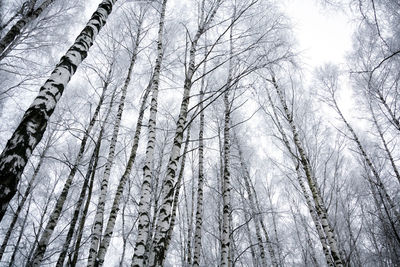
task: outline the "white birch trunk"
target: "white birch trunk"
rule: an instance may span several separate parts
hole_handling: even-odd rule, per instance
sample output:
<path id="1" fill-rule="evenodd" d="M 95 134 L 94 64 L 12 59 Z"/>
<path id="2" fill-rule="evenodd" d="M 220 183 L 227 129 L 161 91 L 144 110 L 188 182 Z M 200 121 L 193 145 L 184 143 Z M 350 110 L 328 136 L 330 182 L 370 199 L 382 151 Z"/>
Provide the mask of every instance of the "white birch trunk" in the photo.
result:
<path id="1" fill-rule="evenodd" d="M 109 107 L 105 116 L 103 124 L 100 130 L 98 141 L 97 141 L 91 157 L 89 162 L 88 167 L 79 197 L 75 207 L 74 213 L 69 225 L 69 229 L 64 243 L 60 254 L 55 267 L 63 267 L 65 259 L 75 230 L 75 226 L 78 221 L 79 216 L 81 209 L 86 193 L 93 170 L 96 167 L 99 153 L 101 141 L 105 130 L 105 126 L 106 126 L 113 107 L 116 90 L 114 90 L 110 102 Z M 111 77 L 112 67 L 110 69 L 107 84 L 110 82 Z"/>
<path id="2" fill-rule="evenodd" d="M 335 234 L 334 230 L 330 225 L 325 205 L 321 196 L 319 193 L 318 186 L 314 177 L 313 177 L 309 163 L 298 134 L 292 115 L 287 106 L 286 101 L 281 90 L 280 89 L 277 84 L 274 77 L 272 79 L 273 86 L 275 87 L 276 91 L 281 103 L 286 118 L 291 128 L 293 135 L 293 139 L 296 147 L 298 151 L 300 157 L 300 161 L 303 167 L 305 173 L 309 188 L 311 192 L 315 205 L 316 211 L 320 219 L 321 224 L 326 236 L 331 252 L 332 257 L 335 265 L 339 267 L 343 266 L 343 260 L 342 260 L 337 242 L 337 238 Z"/>
<path id="3" fill-rule="evenodd" d="M 114 125 L 111 141 L 109 147 L 109 152 L 107 160 L 105 166 L 103 177 L 101 184 L 100 194 L 98 200 L 96 212 L 94 219 L 91 238 L 91 245 L 89 251 L 88 262 L 87 266 L 91 267 L 95 266 L 95 263 L 99 245 L 101 235 L 103 230 L 104 212 L 105 205 L 108 189 L 108 184 L 110 176 L 112 166 L 114 161 L 115 155 L 115 149 L 117 142 L 121 120 L 124 109 L 125 101 L 128 87 L 130 83 L 133 70 L 137 58 L 138 48 L 140 43 L 141 37 L 141 31 L 143 17 L 142 19 L 141 17 L 138 27 L 134 46 L 130 63 L 128 70 L 127 76 L 125 80 L 123 85 L 119 104 Z"/>
<path id="4" fill-rule="evenodd" d="M 106 90 L 109 84 L 105 83 L 102 94 L 99 101 L 95 111 L 89 123 L 88 127 L 85 132 L 81 142 L 79 151 L 74 164 L 69 174 L 67 179 L 64 184 L 63 189 L 60 195 L 57 200 L 56 204 L 43 233 L 40 239 L 33 258 L 32 262 L 27 265 L 34 267 L 40 266 L 44 255 L 51 237 L 60 217 L 71 186 L 76 173 L 77 172 L 85 151 L 87 141 L 94 126 L 104 100 Z"/>
<path id="5" fill-rule="evenodd" d="M 190 124 L 187 129 L 187 134 L 185 144 L 182 155 L 181 160 L 181 166 L 179 171 L 178 178 L 176 184 L 176 188 L 174 193 L 174 197 L 172 210 L 171 215 L 170 226 L 167 235 L 166 239 L 167 249 L 172 237 L 172 235 L 176 220 L 176 215 L 177 209 L 179 205 L 179 200 L 180 190 L 182 186 L 182 182 L 185 168 L 186 164 L 186 155 L 188 150 L 190 137 L 191 133 L 191 124 Z M 190 254 L 190 252 L 188 249 L 188 254 Z M 187 231 L 191 233 L 191 230 Z M 188 260 L 185 262 L 189 262 L 189 258 Z M 188 221 L 190 221 L 189 219 L 188 217 Z"/>
<path id="6" fill-rule="evenodd" d="M 229 267 L 230 238 L 230 220 L 229 218 L 231 210 L 230 199 L 230 192 L 231 188 L 230 183 L 230 104 L 228 90 L 224 95 L 225 114 L 224 125 L 224 144 L 223 148 L 224 154 L 223 153 L 224 159 L 223 176 L 222 187 L 223 209 L 222 223 L 221 246 L 221 267 Z"/>
<path id="7" fill-rule="evenodd" d="M 307 205 L 311 217 L 315 226 L 328 266 L 333 266 L 333 263 L 330 250 L 326 241 L 325 234 L 320 223 L 320 220 L 317 213 L 316 213 L 314 205 L 301 177 L 299 167 L 300 163 L 298 158 L 290 144 L 285 132 L 281 124 L 271 97 L 268 91 L 267 93 L 268 99 L 272 107 L 274 118 L 275 116 L 275 123 L 280 133 L 281 133 L 283 142 L 292 158 L 294 162 L 296 171 L 296 176 L 298 181 Z"/>
<path id="8" fill-rule="evenodd" d="M 14 262 L 16 255 L 18 251 L 20 242 L 24 233 L 26 222 L 29 216 L 29 211 L 31 206 L 32 196 L 31 196 L 29 200 L 27 210 L 21 226 L 20 232 L 18 236 L 16 244 L 14 246 L 13 252 L 9 261 L 9 267 L 11 267 L 15 266 Z"/>
<path id="9" fill-rule="evenodd" d="M 203 196 L 204 174 L 204 139 L 203 141 L 204 133 L 204 118 L 203 103 L 205 83 L 206 63 L 204 63 L 203 73 L 203 77 L 201 81 L 200 97 L 199 102 L 200 115 L 199 136 L 199 148 L 198 185 L 197 194 L 196 217 L 196 223 L 194 237 L 194 245 L 193 266 L 198 267 L 200 264 L 201 237 L 202 228 L 203 208 Z M 208 52 L 205 48 L 205 54 Z"/>
<path id="10" fill-rule="evenodd" d="M 85 59 L 89 50 L 93 43 L 95 38 L 105 23 L 108 16 L 111 13 L 112 7 L 116 0 L 103 0 L 83 30 L 78 36 L 74 43 L 62 58 L 52 73 L 50 77 L 41 88 L 38 95 L 25 113 L 19 125 L 7 143 L 0 157 L 0 220 L 2 219 L 7 208 L 9 202 L 16 193 L 18 183 L 27 162 L 36 146 L 41 140 L 47 126 L 47 123 L 55 108 L 66 86 L 75 72 L 80 63 Z"/>
<path id="11" fill-rule="evenodd" d="M 148 124 L 148 139 L 146 153 L 145 164 L 143 168 L 143 178 L 138 212 L 139 216 L 138 231 L 134 253 L 132 259 L 131 267 L 137 267 L 144 266 L 145 255 L 146 251 L 146 245 L 149 234 L 149 230 L 151 202 L 151 190 L 152 168 L 154 160 L 154 151 L 156 139 L 156 124 L 158 100 L 158 91 L 161 68 L 163 56 L 163 40 L 164 24 L 167 0 L 163 0 L 161 9 L 157 45 L 157 54 L 156 63 L 154 69 L 154 74 L 152 78 L 151 85 L 152 97 L 151 101 L 150 114 Z"/>
<path id="12" fill-rule="evenodd" d="M 257 210 L 256 207 L 254 196 L 253 196 L 250 184 L 251 183 L 248 169 L 244 161 L 242 151 L 239 143 L 237 143 L 241 168 L 243 172 L 245 187 L 248 195 L 248 199 L 252 217 L 254 219 L 254 223 L 256 232 L 261 261 L 263 266 L 267 266 L 267 262 L 264 249 L 263 240 L 261 235 L 260 226 L 262 223 L 262 219 Z M 272 248 L 270 242 L 266 229 L 265 230 L 266 242 L 268 246 L 269 252 L 272 260 L 273 266 L 277 266 L 275 256 Z"/>
<path id="13" fill-rule="evenodd" d="M 48 141 L 47 139 L 46 145 L 44 149 L 41 153 L 39 161 L 30 180 L 22 198 L 13 216 L 13 218 L 5 235 L 0 249 L 0 262 L 1 260 L 8 243 L 10 237 L 12 233 L 16 223 L 28 197 L 32 190 L 32 188 L 37 177 L 44 160 L 44 158 L 50 145 L 51 141 L 51 137 L 49 137 Z"/>
<path id="14" fill-rule="evenodd" d="M 73 256 L 69 255 L 68 262 L 67 266 L 76 266 L 78 259 L 79 253 L 81 246 L 81 242 L 82 238 L 87 215 L 91 201 L 91 199 L 93 188 L 94 180 L 96 173 L 99 157 L 101 144 L 103 140 L 104 131 L 101 130 L 98 136 L 93 154 L 94 159 L 93 165 L 90 169 L 91 173 L 87 173 L 87 177 L 91 176 L 90 177 L 90 181 L 88 187 L 88 194 L 85 205 L 83 209 L 79 224 L 77 231 L 74 249 L 73 252 Z M 114 99 L 114 94 L 111 98 Z M 112 105 L 112 103 L 109 104 Z"/>
<path id="15" fill-rule="evenodd" d="M 166 236 L 169 230 L 172 204 L 174 193 L 174 183 L 183 137 L 183 133 L 187 117 L 189 102 L 190 91 L 192 86 L 192 79 L 195 72 L 195 55 L 197 48 L 197 44 L 201 36 L 207 29 L 214 17 L 219 6 L 219 0 L 216 6 L 206 21 L 203 21 L 199 27 L 192 41 L 189 56 L 189 66 L 186 75 L 184 85 L 184 90 L 178 119 L 176 123 L 176 129 L 167 170 L 167 174 L 162 186 L 161 197 L 162 201 L 160 209 L 159 216 L 157 223 L 153 249 L 154 249 L 153 257 L 149 259 L 150 266 L 162 266 L 166 255 Z M 201 13 L 204 13 L 204 9 L 202 9 Z"/>
<path id="16" fill-rule="evenodd" d="M 132 146 L 130 154 L 127 165 L 123 174 L 120 179 L 115 193 L 113 202 L 104 233 L 103 238 L 101 241 L 99 249 L 97 256 L 98 260 L 98 266 L 102 266 L 104 262 L 105 256 L 111 240 L 113 233 L 115 224 L 119 210 L 119 207 L 121 199 L 126 183 L 130 176 L 133 165 L 136 157 L 136 153 L 138 148 L 141 130 L 146 105 L 146 101 L 150 92 L 151 84 L 149 84 L 145 91 L 144 95 L 142 100 L 138 118 Z"/>

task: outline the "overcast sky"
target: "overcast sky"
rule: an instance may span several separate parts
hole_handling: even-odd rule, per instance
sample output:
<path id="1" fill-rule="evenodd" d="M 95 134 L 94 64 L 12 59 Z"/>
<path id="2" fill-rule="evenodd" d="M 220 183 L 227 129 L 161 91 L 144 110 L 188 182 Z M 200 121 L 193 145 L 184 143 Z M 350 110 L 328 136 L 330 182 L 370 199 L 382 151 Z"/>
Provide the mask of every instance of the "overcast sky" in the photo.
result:
<path id="1" fill-rule="evenodd" d="M 338 63 L 344 63 L 346 54 L 351 48 L 351 35 L 354 28 L 350 23 L 344 12 L 323 9 L 321 5 L 317 5 L 318 0 L 282 0 L 282 8 L 291 19 L 296 38 L 303 57 L 302 58 L 307 67 L 307 70 L 311 70 L 317 66 L 327 62 Z"/>

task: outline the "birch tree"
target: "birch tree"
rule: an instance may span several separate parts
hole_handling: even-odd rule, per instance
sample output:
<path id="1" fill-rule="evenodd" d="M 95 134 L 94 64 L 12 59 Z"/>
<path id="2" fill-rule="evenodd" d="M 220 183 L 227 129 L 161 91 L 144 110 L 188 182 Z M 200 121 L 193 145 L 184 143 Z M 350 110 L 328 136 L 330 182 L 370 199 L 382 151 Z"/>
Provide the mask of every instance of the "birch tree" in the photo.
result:
<path id="1" fill-rule="evenodd" d="M 107 17 L 111 12 L 113 4 L 117 1 L 105 0 L 100 4 L 84 29 L 78 36 L 73 45 L 61 59 L 59 63 L 52 73 L 50 77 L 41 88 L 38 95 L 24 115 L 20 123 L 5 147 L 0 157 L 0 220 L 2 219 L 7 208 L 9 202 L 16 193 L 16 189 L 23 171 L 27 162 L 36 146 L 41 140 L 46 129 L 47 123 L 55 108 L 66 86 L 75 72 L 80 63 L 86 58 L 89 50 L 92 45 L 95 38 L 106 21 Z"/>
<path id="2" fill-rule="evenodd" d="M 23 5 L 27 10 L 21 19 L 20 19 L 9 29 L 7 33 L 6 32 L 0 41 L 0 60 L 5 57 L 6 51 L 5 51 L 27 25 L 41 15 L 41 13 L 51 5 L 55 0 L 45 0 L 41 5 L 36 8 L 34 6 L 36 1 L 26 1 Z"/>
<path id="3" fill-rule="evenodd" d="M 141 13 L 138 18 L 137 33 L 136 33 L 134 46 L 131 53 L 131 57 L 127 75 L 121 90 L 121 95 L 114 125 L 112 137 L 109 148 L 109 152 L 106 164 L 102 181 L 101 188 L 95 216 L 93 225 L 94 225 L 92 233 L 91 246 L 89 251 L 88 266 L 94 266 L 95 262 L 95 257 L 98 250 L 99 242 L 103 227 L 104 210 L 108 186 L 108 183 L 115 155 L 115 149 L 118 137 L 122 114 L 124 109 L 125 102 L 128 86 L 129 86 L 132 74 L 136 61 L 140 44 L 142 32 L 142 25 L 145 13 Z"/>
<path id="4" fill-rule="evenodd" d="M 124 190 L 126 183 L 130 177 L 133 165 L 135 161 L 140 138 L 141 130 L 143 119 L 144 113 L 146 109 L 146 101 L 150 93 L 151 83 L 150 83 L 145 90 L 142 98 L 137 121 L 136 128 L 131 149 L 127 164 L 124 171 L 123 175 L 120 177 L 114 197 L 107 223 L 106 227 L 103 234 L 103 238 L 101 241 L 97 255 L 98 262 L 99 266 L 102 266 L 113 234 L 116 221 L 120 207 L 120 203 Z"/>
<path id="5" fill-rule="evenodd" d="M 152 175 L 152 168 L 154 156 L 154 149 L 156 138 L 156 128 L 159 82 L 164 49 L 163 44 L 163 38 L 165 15 L 167 3 L 167 0 L 163 0 L 161 8 L 157 42 L 157 55 L 151 83 L 151 89 L 152 94 L 150 110 L 150 115 L 148 123 L 148 140 L 147 144 L 145 164 L 143 168 L 143 180 L 141 190 L 141 194 L 139 206 L 139 216 L 138 231 L 134 254 L 133 254 L 131 266 L 144 266 L 144 261 L 146 249 L 146 245 L 149 235 L 150 209 L 151 193 L 151 187 L 150 187 Z"/>
<path id="6" fill-rule="evenodd" d="M 114 90 L 112 94 L 109 106 L 105 116 L 104 121 L 99 133 L 98 139 L 93 150 L 88 166 L 82 187 L 74 212 L 72 220 L 70 222 L 70 226 L 64 243 L 60 254 L 58 259 L 56 265 L 62 267 L 64 263 L 75 229 L 75 227 L 78 221 L 81 208 L 83 204 L 84 199 L 86 195 L 86 191 L 89 186 L 90 179 L 97 165 L 99 153 L 100 148 L 105 129 L 105 126 L 107 123 L 113 107 L 116 90 Z M 112 68 L 110 68 L 107 79 L 104 83 L 110 83 L 110 80 L 112 72 Z"/>
<path id="7" fill-rule="evenodd" d="M 61 215 L 63 208 L 71 187 L 73 180 L 81 162 L 85 152 L 86 145 L 101 109 L 104 100 L 105 94 L 109 85 L 110 81 L 110 76 L 104 83 L 103 91 L 96 108 L 82 139 L 80 143 L 80 147 L 73 166 L 65 182 L 61 193 L 57 200 L 56 204 L 43 233 L 40 239 L 32 261 L 30 264 L 32 266 L 39 266 L 41 263 L 52 235 Z"/>
<path id="8" fill-rule="evenodd" d="M 183 137 L 183 133 L 188 111 L 190 90 L 192 85 L 192 79 L 195 72 L 195 55 L 198 42 L 201 36 L 210 26 L 219 7 L 222 1 L 217 1 L 207 16 L 205 15 L 204 4 L 202 6 L 200 18 L 200 23 L 196 33 L 191 42 L 191 46 L 189 54 L 189 61 L 185 76 L 184 91 L 179 114 L 176 124 L 176 129 L 173 144 L 171 151 L 171 156 L 168 163 L 168 171 L 162 187 L 161 197 L 162 201 L 159 214 L 154 241 L 154 247 L 149 262 L 151 266 L 159 266 L 163 264 L 166 254 L 166 241 L 165 237 L 168 232 L 174 188 L 174 181 Z"/>

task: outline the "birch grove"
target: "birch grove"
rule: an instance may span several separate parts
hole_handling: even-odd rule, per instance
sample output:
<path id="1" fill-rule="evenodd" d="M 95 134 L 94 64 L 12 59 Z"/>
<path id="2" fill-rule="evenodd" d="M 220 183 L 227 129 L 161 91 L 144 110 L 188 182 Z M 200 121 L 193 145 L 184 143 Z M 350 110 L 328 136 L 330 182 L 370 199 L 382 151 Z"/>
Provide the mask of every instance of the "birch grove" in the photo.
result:
<path id="1" fill-rule="evenodd" d="M 372 266 L 400 266 L 400 237 L 399 102 L 399 5 L 396 1 L 338 0 L 333 1 L 211 0 L 126 0 L 122 1 L 100 0 L 14 0 L 0 2 L 0 184 L 0 266 L 262 266 Z"/>

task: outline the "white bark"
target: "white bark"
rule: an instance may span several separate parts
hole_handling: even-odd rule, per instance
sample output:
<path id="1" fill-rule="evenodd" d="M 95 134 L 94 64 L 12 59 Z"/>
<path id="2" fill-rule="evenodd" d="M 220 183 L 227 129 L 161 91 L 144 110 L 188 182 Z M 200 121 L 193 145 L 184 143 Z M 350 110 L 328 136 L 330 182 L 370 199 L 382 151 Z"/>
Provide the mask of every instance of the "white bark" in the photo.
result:
<path id="1" fill-rule="evenodd" d="M 72 168 L 64 184 L 63 189 L 60 195 L 57 200 L 56 204 L 43 233 L 40 239 L 33 258 L 32 262 L 27 265 L 34 267 L 40 266 L 48 245 L 51 237 L 57 224 L 61 214 L 71 186 L 76 173 L 78 169 L 85 152 L 86 144 L 90 136 L 92 130 L 95 124 L 105 97 L 105 92 L 107 91 L 108 83 L 105 83 L 102 94 L 99 101 L 95 111 L 85 132 L 81 142 L 79 151 Z"/>
<path id="2" fill-rule="evenodd" d="M 313 198 L 315 205 L 316 211 L 320 219 L 321 224 L 330 247 L 331 253 L 335 266 L 339 267 L 343 266 L 343 260 L 342 260 L 337 242 L 337 238 L 334 231 L 329 222 L 326 208 L 322 198 L 319 192 L 318 186 L 315 179 L 312 174 L 310 165 L 305 152 L 302 144 L 299 137 L 292 115 L 287 106 L 286 101 L 281 90 L 278 86 L 276 82 L 274 77 L 272 77 L 272 83 L 276 91 L 282 106 L 284 114 L 291 128 L 293 136 L 294 143 L 296 147 L 300 157 L 300 163 L 301 163 L 305 173 L 307 182 Z"/>
<path id="3" fill-rule="evenodd" d="M 158 95 L 158 91 L 163 54 L 163 40 L 164 24 L 167 0 L 162 1 L 157 44 L 157 54 L 156 63 L 154 69 L 154 74 L 151 83 L 152 98 L 151 100 L 150 115 L 148 123 L 148 140 L 147 144 L 145 164 L 143 168 L 143 178 L 141 190 L 141 195 L 139 205 L 139 216 L 138 231 L 135 249 L 132 259 L 132 267 L 136 267 L 144 266 L 146 248 L 146 244 L 148 239 L 149 231 L 151 200 L 151 190 L 152 168 L 154 157 L 154 151 L 156 139 L 156 123 L 157 115 Z"/>
<path id="4" fill-rule="evenodd" d="M 5 53 L 4 53 L 7 47 L 14 41 L 27 25 L 41 15 L 42 12 L 56 0 L 46 0 L 35 10 L 32 12 L 28 11 L 28 14 L 23 17 L 15 23 L 5 35 L 1 38 L 0 43 L 0 60 L 4 58 L 5 57 Z"/>
<path id="5" fill-rule="evenodd" d="M 13 218 L 9 226 L 2 243 L 0 250 L 0 262 L 1 260 L 8 243 L 10 237 L 14 229 L 16 223 L 28 197 L 31 192 L 33 188 L 32 188 L 38 176 L 41 167 L 44 161 L 44 158 L 50 146 L 51 142 L 51 138 L 52 134 L 51 135 L 47 141 L 44 149 L 41 153 L 39 161 L 30 180 L 22 198 L 13 216 Z"/>
<path id="6" fill-rule="evenodd" d="M 194 237 L 194 245 L 193 266 L 198 267 L 200 264 L 201 237 L 203 218 L 203 196 L 204 174 L 204 120 L 204 115 L 203 104 L 205 84 L 206 64 L 204 62 L 203 75 L 201 82 L 199 104 L 200 113 L 199 138 L 199 151 L 198 181 L 197 194 L 196 217 L 196 223 Z M 207 53 L 207 49 L 205 49 L 205 56 Z"/>
<path id="7" fill-rule="evenodd" d="M 272 107 L 273 113 L 275 119 L 275 123 L 282 137 L 283 142 L 292 158 L 295 165 L 296 172 L 296 176 L 298 181 L 304 197 L 311 217 L 315 226 L 328 266 L 333 266 L 333 262 L 330 250 L 326 241 L 325 234 L 320 223 L 320 220 L 315 210 L 315 207 L 309 194 L 305 186 L 299 170 L 300 163 L 294 150 L 291 146 L 288 138 L 281 124 L 271 97 L 268 91 L 267 93 L 268 99 Z"/>
<path id="8" fill-rule="evenodd" d="M 223 162 L 224 162 L 222 187 L 223 209 L 222 224 L 221 247 L 221 267 L 228 267 L 229 263 L 230 239 L 230 220 L 229 218 L 231 210 L 230 197 L 230 192 L 231 188 L 230 183 L 230 104 L 228 90 L 224 95 L 225 114 L 224 125 L 224 144 L 223 148 L 224 154 L 223 153 L 224 158 Z"/>
<path id="9" fill-rule="evenodd" d="M 109 152 L 101 184 L 101 188 L 98 200 L 96 212 L 93 224 L 91 239 L 91 245 L 89 251 L 88 263 L 87 266 L 91 267 L 95 266 L 95 263 L 99 245 L 101 235 L 103 230 L 104 212 L 105 205 L 108 189 L 108 184 L 110 176 L 112 166 L 114 161 L 115 155 L 115 150 L 117 142 L 121 120 L 124 109 L 125 101 L 128 87 L 130 83 L 133 70 L 137 57 L 138 50 L 141 38 L 142 22 L 143 18 L 141 18 L 138 26 L 137 33 L 135 37 L 135 42 L 126 79 L 125 80 L 121 91 L 121 95 L 114 125 L 111 141 L 109 147 Z"/>
<path id="10" fill-rule="evenodd" d="M 104 262 L 105 256 L 111 240 L 113 233 L 116 220 L 118 215 L 120 202 L 126 183 L 130 176 L 133 165 L 136 157 L 136 153 L 138 148 L 141 130 L 146 105 L 146 101 L 150 92 L 151 84 L 149 84 L 145 91 L 141 104 L 139 111 L 139 116 L 136 124 L 136 128 L 130 154 L 127 165 L 124 172 L 119 181 L 114 197 L 104 234 L 100 244 L 99 250 L 97 255 L 98 261 L 98 266 L 102 266 Z"/>
<path id="11" fill-rule="evenodd" d="M 98 157 L 101 143 L 103 135 L 105 130 L 105 126 L 106 126 L 113 107 L 116 90 L 114 90 L 112 95 L 108 109 L 104 119 L 103 125 L 101 127 L 100 131 L 99 136 L 89 162 L 88 167 L 79 197 L 75 207 L 74 213 L 69 225 L 69 229 L 65 241 L 55 267 L 63 267 L 65 259 L 75 230 L 75 226 L 78 220 L 82 205 L 86 195 L 86 191 L 88 187 L 90 179 L 94 170 L 97 165 Z M 106 82 L 108 85 L 111 79 L 112 69 L 111 65 Z"/>
<path id="12" fill-rule="evenodd" d="M 201 36 L 206 30 L 213 19 L 219 6 L 220 0 L 218 0 L 217 6 L 213 10 L 207 20 L 202 22 L 193 38 L 189 54 L 189 66 L 186 75 L 184 85 L 184 90 L 179 115 L 176 124 L 176 129 L 167 170 L 167 174 L 162 187 L 161 197 L 162 201 L 160 209 L 158 221 L 156 227 L 156 232 L 154 240 L 154 251 L 153 256 L 149 259 L 150 266 L 162 266 L 166 255 L 166 236 L 168 232 L 170 224 L 171 211 L 174 193 L 174 182 L 183 138 L 183 134 L 188 112 L 190 90 L 192 86 L 192 79 L 195 72 L 195 55 L 197 48 L 197 44 Z M 204 13 L 204 9 L 200 12 Z"/>
<path id="13" fill-rule="evenodd" d="M 108 16 L 111 13 L 112 7 L 116 0 L 103 0 L 83 30 L 78 36 L 74 43 L 61 59 L 57 66 L 53 71 L 49 78 L 41 88 L 38 95 L 24 115 L 21 122 L 7 143 L 0 157 L 0 220 L 2 219 L 7 208 L 9 202 L 16 192 L 18 183 L 27 162 L 36 146 L 41 140 L 46 129 L 47 123 L 55 108 L 66 86 L 75 72 L 80 63 L 84 60 L 98 33 L 105 23 Z"/>

